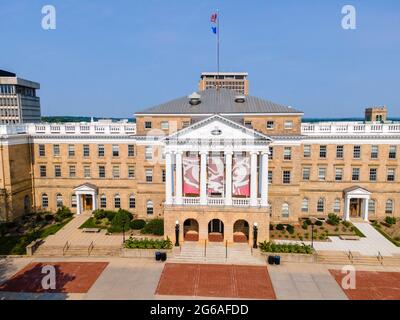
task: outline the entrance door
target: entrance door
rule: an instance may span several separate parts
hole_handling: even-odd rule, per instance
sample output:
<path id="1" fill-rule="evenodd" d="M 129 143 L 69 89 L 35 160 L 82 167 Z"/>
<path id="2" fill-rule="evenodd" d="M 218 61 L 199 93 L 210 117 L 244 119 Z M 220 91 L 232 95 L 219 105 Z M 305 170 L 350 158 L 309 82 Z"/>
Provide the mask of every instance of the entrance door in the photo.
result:
<path id="1" fill-rule="evenodd" d="M 361 217 L 361 207 L 360 200 L 362 199 L 351 199 L 350 202 L 350 216 L 354 218 L 358 218 Z"/>
<path id="2" fill-rule="evenodd" d="M 93 209 L 93 200 L 91 195 L 84 195 L 84 210 L 87 211 L 92 211 Z"/>

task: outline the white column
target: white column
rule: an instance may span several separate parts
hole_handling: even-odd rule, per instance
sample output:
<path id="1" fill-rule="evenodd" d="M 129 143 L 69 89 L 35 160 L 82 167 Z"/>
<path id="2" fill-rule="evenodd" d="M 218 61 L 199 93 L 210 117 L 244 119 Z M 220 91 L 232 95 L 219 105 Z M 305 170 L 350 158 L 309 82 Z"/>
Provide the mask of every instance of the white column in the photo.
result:
<path id="1" fill-rule="evenodd" d="M 253 207 L 257 206 L 258 191 L 257 184 L 258 183 L 257 178 L 257 156 L 258 152 L 251 151 L 251 161 L 250 188 L 250 206 L 254 206 Z"/>
<path id="2" fill-rule="evenodd" d="M 92 205 L 93 211 L 96 210 L 97 210 L 97 195 L 94 191 L 92 194 L 93 203 Z"/>
<path id="3" fill-rule="evenodd" d="M 200 153 L 201 157 L 200 162 L 200 204 L 203 205 L 207 205 L 207 156 L 208 152 L 202 151 Z"/>
<path id="4" fill-rule="evenodd" d="M 225 151 L 226 170 L 225 175 L 225 205 L 231 206 L 232 204 L 232 158 L 233 152 L 231 151 Z"/>
<path id="5" fill-rule="evenodd" d="M 269 165 L 268 160 L 269 162 L 268 156 L 268 152 L 263 152 L 261 157 L 261 206 L 263 207 L 267 207 L 268 205 L 268 171 Z"/>
<path id="6" fill-rule="evenodd" d="M 77 203 L 77 215 L 80 215 L 81 213 L 81 195 L 80 193 L 76 193 Z"/>
<path id="7" fill-rule="evenodd" d="M 182 162 L 182 152 L 180 151 L 176 153 L 176 196 L 175 200 L 177 205 L 181 205 L 183 204 L 182 193 L 182 169 L 183 171 Z"/>
<path id="8" fill-rule="evenodd" d="M 344 219 L 345 221 L 349 221 L 350 219 L 350 199 L 347 195 L 345 198 L 345 200 L 344 215 Z"/>
<path id="9" fill-rule="evenodd" d="M 166 185 L 165 189 L 166 195 L 166 203 L 167 205 L 171 205 L 173 203 L 172 194 L 172 156 L 171 152 L 167 151 L 165 156 L 165 160 L 166 180 Z"/>
<path id="10" fill-rule="evenodd" d="M 363 200 L 363 217 L 364 221 L 368 221 L 366 222 L 370 221 L 368 220 L 369 216 L 369 200 L 370 199 L 366 198 L 364 199 Z"/>

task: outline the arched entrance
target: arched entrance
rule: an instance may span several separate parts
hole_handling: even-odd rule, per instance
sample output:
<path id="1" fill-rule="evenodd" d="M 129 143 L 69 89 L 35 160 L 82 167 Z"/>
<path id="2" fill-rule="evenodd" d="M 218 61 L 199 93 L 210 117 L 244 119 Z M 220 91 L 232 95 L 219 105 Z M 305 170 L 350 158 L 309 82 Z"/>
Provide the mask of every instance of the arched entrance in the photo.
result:
<path id="1" fill-rule="evenodd" d="M 208 225 L 208 238 L 210 242 L 222 242 L 224 239 L 224 224 L 221 220 L 217 219 L 214 219 L 210 221 Z"/>
<path id="2" fill-rule="evenodd" d="M 247 243 L 249 239 L 249 225 L 247 221 L 245 220 L 238 220 L 234 223 L 233 230 L 233 241 L 239 243 Z"/>
<path id="3" fill-rule="evenodd" d="M 183 236 L 185 241 L 198 241 L 199 239 L 199 225 L 196 219 L 188 219 L 184 221 L 183 228 Z"/>

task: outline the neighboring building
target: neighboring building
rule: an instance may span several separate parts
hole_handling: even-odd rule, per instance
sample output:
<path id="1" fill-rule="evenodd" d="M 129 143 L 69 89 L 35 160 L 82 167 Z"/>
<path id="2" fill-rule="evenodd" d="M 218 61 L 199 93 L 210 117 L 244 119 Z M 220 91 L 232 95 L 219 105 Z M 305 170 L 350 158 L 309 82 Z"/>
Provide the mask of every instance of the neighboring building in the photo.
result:
<path id="1" fill-rule="evenodd" d="M 0 71 L 0 124 L 10 124 L 29 123 L 40 122 L 41 118 L 40 103 L 40 99 L 36 94 L 36 90 L 40 89 L 40 84 L 35 82 L 19 78 L 13 73 L 1 70 Z"/>
<path id="2" fill-rule="evenodd" d="M 199 86 L 199 91 L 210 89 L 221 88 L 233 90 L 239 94 L 249 95 L 249 83 L 247 79 L 249 73 L 241 72 L 203 72 L 200 79 Z"/>
<path id="3" fill-rule="evenodd" d="M 400 122 L 372 121 L 302 123 L 302 111 L 250 96 L 240 97 L 233 90 L 219 89 L 208 89 L 157 106 L 136 114 L 136 124 L 120 123 L 31 124 L 24 126 L 2 126 L 0 133 L 3 160 L 0 187 L 7 196 L 7 213 L 2 208 L 2 217 L 10 219 L 23 213 L 25 204 L 31 204 L 33 209 L 55 211 L 59 206 L 66 205 L 79 213 L 97 208 L 130 210 L 141 218 L 165 217 L 165 235 L 174 238 L 176 221 L 181 226 L 180 231 L 185 238 L 235 241 L 234 233 L 241 230 L 252 242 L 252 226 L 258 224 L 258 240 L 269 240 L 269 223 L 296 223 L 300 217 L 326 217 L 330 213 L 335 213 L 346 219 L 374 219 L 387 215 L 400 217 Z M 17 169 L 19 176 L 13 176 Z"/>

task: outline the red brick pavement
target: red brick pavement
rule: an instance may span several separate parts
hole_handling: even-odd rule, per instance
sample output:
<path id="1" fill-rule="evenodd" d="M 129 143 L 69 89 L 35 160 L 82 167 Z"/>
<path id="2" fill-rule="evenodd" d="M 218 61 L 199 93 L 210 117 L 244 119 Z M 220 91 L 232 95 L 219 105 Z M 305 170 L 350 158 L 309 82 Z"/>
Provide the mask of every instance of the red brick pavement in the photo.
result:
<path id="1" fill-rule="evenodd" d="M 356 271 L 356 289 L 342 289 L 350 300 L 400 300 L 400 272 L 384 272 L 362 271 Z M 345 275 L 341 273 L 341 270 L 329 270 L 332 275 L 341 287 L 342 280 Z"/>
<path id="2" fill-rule="evenodd" d="M 0 285 L 0 291 L 17 292 L 44 293 L 44 292 L 53 293 L 86 293 L 91 287 L 103 271 L 107 266 L 109 262 L 48 262 L 50 263 L 45 262 L 41 263 L 31 263 L 17 273 L 7 281 Z M 42 287 L 41 281 L 48 273 L 42 274 L 42 268 L 49 265 L 55 267 L 56 271 L 56 289 L 54 290 L 50 289 L 46 290 Z"/>
<path id="3" fill-rule="evenodd" d="M 250 266 L 222 265 L 198 264 L 179 264 L 169 263 L 165 265 L 156 290 L 156 294 L 161 295 L 193 296 L 231 298 L 268 299 L 276 299 L 270 278 L 266 267 Z"/>

